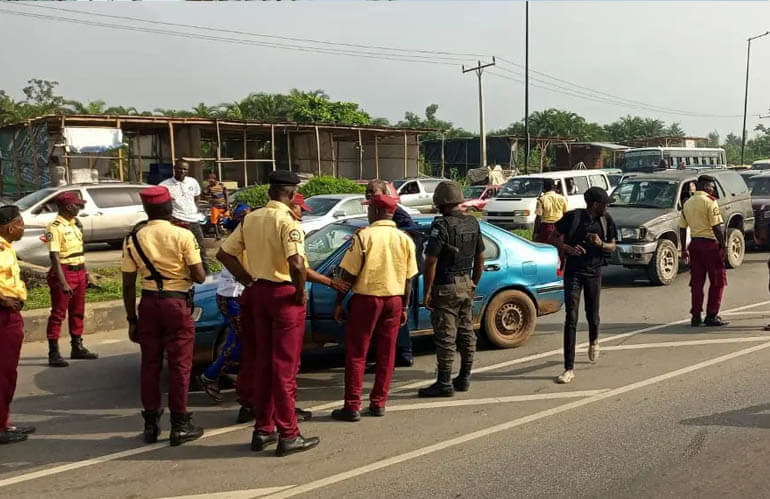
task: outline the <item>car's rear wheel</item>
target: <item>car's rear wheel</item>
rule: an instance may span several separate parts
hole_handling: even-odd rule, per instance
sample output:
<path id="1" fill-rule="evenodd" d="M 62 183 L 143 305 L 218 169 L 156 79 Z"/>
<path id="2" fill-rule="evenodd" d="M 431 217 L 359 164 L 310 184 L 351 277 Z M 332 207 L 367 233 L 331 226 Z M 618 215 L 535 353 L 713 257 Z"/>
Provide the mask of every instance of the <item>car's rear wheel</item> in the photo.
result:
<path id="1" fill-rule="evenodd" d="M 537 317 L 537 310 L 533 301 L 526 293 L 516 290 L 507 290 L 499 293 L 492 299 L 485 312 L 484 323 L 486 334 L 491 343 L 500 348 L 512 348 L 520 346 L 530 337 L 535 328 Z"/>
<path id="2" fill-rule="evenodd" d="M 677 276 L 679 268 L 679 253 L 675 244 L 671 240 L 663 239 L 658 242 L 658 246 L 648 267 L 647 271 L 650 281 L 655 285 L 670 285 Z"/>
<path id="3" fill-rule="evenodd" d="M 726 267 L 732 269 L 739 267 L 743 262 L 745 254 L 745 239 L 743 234 L 740 229 L 734 228 L 728 228 L 726 236 Z"/>

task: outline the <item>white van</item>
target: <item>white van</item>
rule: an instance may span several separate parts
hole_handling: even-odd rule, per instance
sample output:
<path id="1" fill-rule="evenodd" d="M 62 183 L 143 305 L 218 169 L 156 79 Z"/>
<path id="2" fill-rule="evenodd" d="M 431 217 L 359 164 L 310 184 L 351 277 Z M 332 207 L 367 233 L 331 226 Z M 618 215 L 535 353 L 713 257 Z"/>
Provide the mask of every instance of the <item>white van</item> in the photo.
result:
<path id="1" fill-rule="evenodd" d="M 556 190 L 567 198 L 568 210 L 586 207 L 583 195 L 589 187 L 600 187 L 606 190 L 610 190 L 610 183 L 605 172 L 598 170 L 569 170 L 530 175 L 518 176 L 511 179 L 502 187 L 497 196 L 486 204 L 483 211 L 483 219 L 506 230 L 521 229 L 533 230 L 537 198 L 542 192 L 544 178 L 553 178 L 556 185 Z"/>

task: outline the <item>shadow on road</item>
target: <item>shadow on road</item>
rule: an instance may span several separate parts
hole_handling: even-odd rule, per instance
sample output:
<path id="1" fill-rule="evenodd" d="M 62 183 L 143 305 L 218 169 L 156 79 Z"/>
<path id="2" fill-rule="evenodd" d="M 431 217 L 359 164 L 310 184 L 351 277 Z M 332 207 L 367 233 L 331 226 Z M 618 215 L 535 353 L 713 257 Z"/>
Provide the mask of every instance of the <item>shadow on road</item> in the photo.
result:
<path id="1" fill-rule="evenodd" d="M 741 409 L 712 414 L 712 415 L 682 420 L 679 424 L 697 426 L 725 426 L 745 428 L 751 428 L 770 429 L 770 416 L 767 411 L 770 411 L 770 403 L 751 406 Z"/>

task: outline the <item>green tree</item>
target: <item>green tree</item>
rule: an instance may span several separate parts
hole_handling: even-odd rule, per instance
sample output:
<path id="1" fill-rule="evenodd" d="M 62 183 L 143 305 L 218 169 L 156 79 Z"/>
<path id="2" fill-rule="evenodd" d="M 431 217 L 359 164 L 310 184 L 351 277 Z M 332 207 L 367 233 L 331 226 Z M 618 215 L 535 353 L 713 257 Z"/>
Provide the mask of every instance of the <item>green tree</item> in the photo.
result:
<path id="1" fill-rule="evenodd" d="M 711 147 L 719 147 L 720 143 L 720 136 L 718 132 L 719 131 L 714 130 L 708 134 L 708 146 Z"/>
<path id="2" fill-rule="evenodd" d="M 666 130 L 665 123 L 661 120 L 628 115 L 614 122 L 609 124 L 604 127 L 608 139 L 614 142 L 621 143 L 629 143 L 642 138 L 648 138 L 666 135 Z"/>
<path id="3" fill-rule="evenodd" d="M 436 104 L 432 104 L 426 107 L 424 118 L 413 112 L 406 112 L 403 119 L 397 123 L 397 126 L 407 128 L 427 128 L 439 130 L 436 132 L 426 134 L 422 136 L 425 140 L 437 139 L 442 137 L 442 131 L 445 138 L 470 137 L 474 134 L 461 128 L 456 128 L 452 122 L 444 120 L 438 119 L 437 114 L 439 106 Z"/>

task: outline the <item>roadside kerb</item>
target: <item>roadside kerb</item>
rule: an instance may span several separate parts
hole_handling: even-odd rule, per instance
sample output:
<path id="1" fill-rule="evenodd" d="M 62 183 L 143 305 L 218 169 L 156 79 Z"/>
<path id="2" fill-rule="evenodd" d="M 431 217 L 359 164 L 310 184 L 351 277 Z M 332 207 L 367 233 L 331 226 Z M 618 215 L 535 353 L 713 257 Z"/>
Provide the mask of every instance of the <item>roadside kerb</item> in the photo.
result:
<path id="1" fill-rule="evenodd" d="M 90 334 L 118 329 L 126 327 L 126 315 L 122 300 L 115 300 L 102 302 L 87 303 L 85 308 L 84 325 L 84 334 Z M 46 341 L 46 330 L 48 318 L 50 314 L 50 308 L 22 311 L 24 323 L 24 342 Z M 68 327 L 63 324 L 62 335 L 68 334 Z"/>

